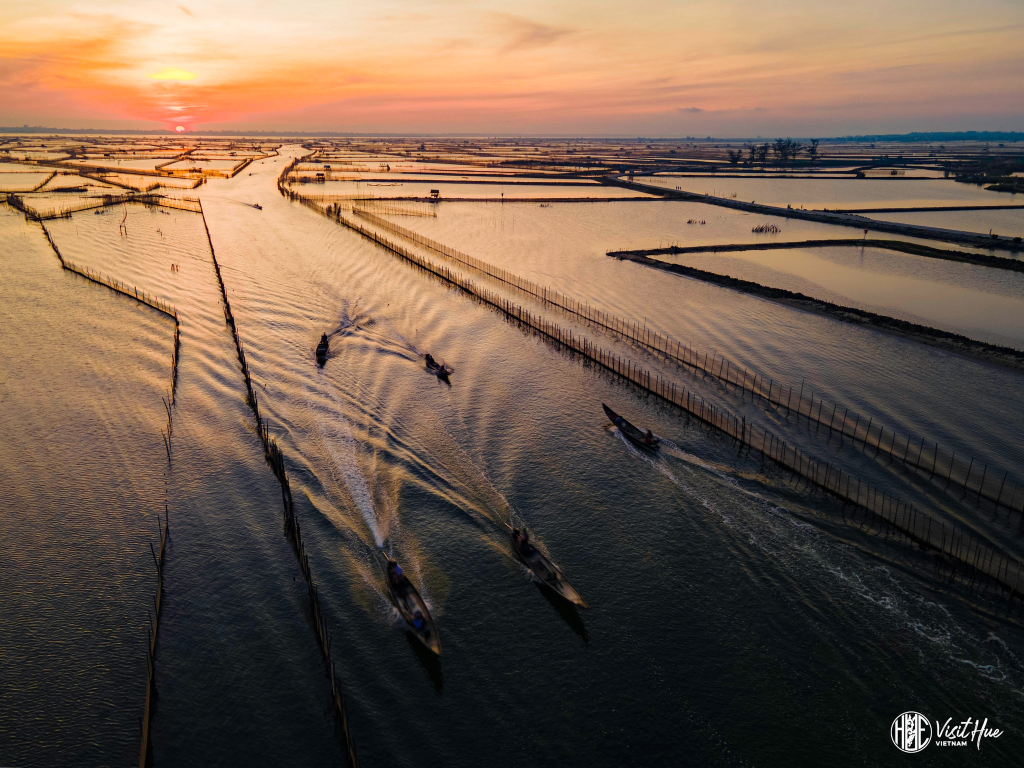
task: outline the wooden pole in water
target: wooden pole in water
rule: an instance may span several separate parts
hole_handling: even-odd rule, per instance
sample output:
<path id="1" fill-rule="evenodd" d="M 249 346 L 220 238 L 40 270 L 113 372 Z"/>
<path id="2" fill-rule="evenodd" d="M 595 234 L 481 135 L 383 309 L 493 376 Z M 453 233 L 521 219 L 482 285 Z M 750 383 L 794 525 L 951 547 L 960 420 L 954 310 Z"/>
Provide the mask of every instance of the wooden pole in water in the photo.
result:
<path id="1" fill-rule="evenodd" d="M 1008 470 L 1004 472 L 1004 476 L 1000 484 L 999 491 L 996 498 L 996 508 L 998 509 L 1001 499 L 1002 494 L 1005 484 L 1006 479 L 1008 474 Z"/>

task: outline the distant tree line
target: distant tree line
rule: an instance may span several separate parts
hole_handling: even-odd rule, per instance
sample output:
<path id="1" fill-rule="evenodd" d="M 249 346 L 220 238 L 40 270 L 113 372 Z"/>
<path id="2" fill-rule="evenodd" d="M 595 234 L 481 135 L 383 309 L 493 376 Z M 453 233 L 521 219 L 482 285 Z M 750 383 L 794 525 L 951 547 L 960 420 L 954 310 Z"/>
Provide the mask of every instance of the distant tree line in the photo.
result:
<path id="1" fill-rule="evenodd" d="M 761 144 L 745 144 L 742 149 L 732 150 L 727 150 L 727 155 L 730 163 L 734 165 L 743 165 L 767 167 L 770 157 L 774 160 L 773 164 L 780 167 L 795 163 L 801 155 L 805 155 L 811 164 L 815 163 L 819 156 L 819 139 L 811 139 L 808 144 L 789 138 L 779 138 L 772 142 L 768 142 Z"/>

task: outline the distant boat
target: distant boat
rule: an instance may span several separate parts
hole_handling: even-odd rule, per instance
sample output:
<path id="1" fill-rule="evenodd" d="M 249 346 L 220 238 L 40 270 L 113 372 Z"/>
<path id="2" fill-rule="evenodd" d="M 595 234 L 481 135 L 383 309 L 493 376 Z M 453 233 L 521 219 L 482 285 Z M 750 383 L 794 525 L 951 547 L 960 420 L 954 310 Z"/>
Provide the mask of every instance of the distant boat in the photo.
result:
<path id="1" fill-rule="evenodd" d="M 425 363 L 427 370 L 434 374 L 440 379 L 447 382 L 449 381 L 449 376 L 452 371 L 446 364 L 438 364 L 428 352 L 425 356 Z"/>
<path id="2" fill-rule="evenodd" d="M 261 205 L 257 203 L 255 203 L 254 202 L 253 207 L 258 210 L 262 210 L 263 209 Z"/>
<path id="3" fill-rule="evenodd" d="M 329 350 L 329 342 L 326 333 L 322 335 L 322 336 L 316 348 L 316 359 L 321 367 L 325 364 Z"/>
<path id="4" fill-rule="evenodd" d="M 419 593 L 402 571 L 397 562 L 389 557 L 387 561 L 386 570 L 389 588 L 393 602 L 414 636 L 427 648 L 438 656 L 442 652 L 436 628 L 426 605 Z"/>
<path id="5" fill-rule="evenodd" d="M 573 587 L 569 583 L 554 564 L 530 543 L 528 535 L 513 527 L 511 535 L 513 547 L 518 557 L 540 581 L 559 595 L 570 602 L 582 608 L 588 608 L 588 605 Z"/>
<path id="6" fill-rule="evenodd" d="M 604 411 L 609 419 L 619 430 L 625 437 L 635 444 L 644 449 L 654 451 L 658 450 L 659 439 L 649 430 L 645 432 L 641 430 L 613 411 L 606 405 L 602 403 Z"/>

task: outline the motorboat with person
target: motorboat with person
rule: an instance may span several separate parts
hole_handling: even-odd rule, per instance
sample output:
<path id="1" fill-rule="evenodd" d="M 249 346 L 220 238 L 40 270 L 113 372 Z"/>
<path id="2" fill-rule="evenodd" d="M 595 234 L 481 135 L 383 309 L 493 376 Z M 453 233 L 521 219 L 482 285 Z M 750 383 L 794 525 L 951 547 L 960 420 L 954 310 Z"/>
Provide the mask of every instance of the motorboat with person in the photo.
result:
<path id="1" fill-rule="evenodd" d="M 609 419 L 619 430 L 625 437 L 638 446 L 646 450 L 653 451 L 658 450 L 660 440 L 649 429 L 645 431 L 638 428 L 609 408 L 606 404 L 601 403 L 605 413 Z"/>
<path id="2" fill-rule="evenodd" d="M 386 567 L 388 584 L 393 602 L 407 624 L 410 631 L 423 645 L 434 653 L 440 656 L 441 648 L 436 628 L 425 602 L 394 558 L 388 557 Z"/>
<path id="3" fill-rule="evenodd" d="M 560 596 L 577 606 L 583 608 L 590 607 L 565 578 L 557 567 L 529 541 L 529 535 L 527 531 L 517 528 L 512 528 L 511 535 L 512 545 L 517 556 L 541 582 Z"/>
<path id="4" fill-rule="evenodd" d="M 431 354 L 425 353 L 425 365 L 427 370 L 435 375 L 440 379 L 446 382 L 450 383 L 449 378 L 452 369 L 444 363 L 439 363 L 433 358 Z"/>
<path id="5" fill-rule="evenodd" d="M 254 203 L 252 207 L 258 210 L 263 210 L 263 206 L 257 203 Z"/>
<path id="6" fill-rule="evenodd" d="M 329 342 L 327 334 L 324 332 L 316 348 L 316 358 L 318 363 L 321 367 L 325 364 L 329 350 Z"/>

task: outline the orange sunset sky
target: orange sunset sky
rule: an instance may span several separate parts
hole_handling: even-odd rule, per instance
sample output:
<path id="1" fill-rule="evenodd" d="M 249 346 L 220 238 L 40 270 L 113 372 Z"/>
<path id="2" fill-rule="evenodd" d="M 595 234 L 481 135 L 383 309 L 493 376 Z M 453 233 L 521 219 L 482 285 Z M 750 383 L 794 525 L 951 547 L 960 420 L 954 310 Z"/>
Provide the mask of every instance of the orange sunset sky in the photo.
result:
<path id="1" fill-rule="evenodd" d="M 920 130 L 1024 130 L 1024 2 L 1020 0 L 901 0 L 834 3 L 799 0 L 643 0 L 442 2 L 427 0 L 236 2 L 0 0 L 0 124 L 93 128 L 245 128 L 265 130 L 498 133 L 644 136 L 793 134 L 801 136 Z"/>

